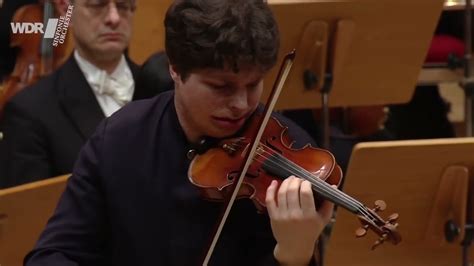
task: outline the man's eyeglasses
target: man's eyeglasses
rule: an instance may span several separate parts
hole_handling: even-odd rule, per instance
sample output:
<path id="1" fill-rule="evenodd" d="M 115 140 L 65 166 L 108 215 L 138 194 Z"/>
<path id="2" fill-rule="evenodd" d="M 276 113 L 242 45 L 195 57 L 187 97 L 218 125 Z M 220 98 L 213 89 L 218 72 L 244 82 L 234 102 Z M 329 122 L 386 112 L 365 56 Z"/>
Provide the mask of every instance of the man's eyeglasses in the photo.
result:
<path id="1" fill-rule="evenodd" d="M 132 12 L 136 9 L 135 0 L 86 0 L 84 6 L 98 14 L 100 13 L 103 14 L 107 11 L 110 6 L 111 1 L 112 2 L 114 3 L 117 10 L 121 15 L 128 14 L 128 12 Z"/>

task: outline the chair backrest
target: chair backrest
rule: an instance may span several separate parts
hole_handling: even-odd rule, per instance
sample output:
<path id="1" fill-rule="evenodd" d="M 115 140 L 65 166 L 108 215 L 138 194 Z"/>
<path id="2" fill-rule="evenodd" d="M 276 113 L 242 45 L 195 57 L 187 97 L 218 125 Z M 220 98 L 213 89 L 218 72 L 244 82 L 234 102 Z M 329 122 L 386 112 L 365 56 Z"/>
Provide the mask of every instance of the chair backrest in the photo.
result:
<path id="1" fill-rule="evenodd" d="M 39 181 L 6 189 L 0 190 L 0 265 L 14 266 L 23 265 L 23 258 L 34 246 L 39 236 L 53 212 L 62 193 L 69 175 L 66 175 Z"/>
<path id="2" fill-rule="evenodd" d="M 7 155 L 5 149 L 6 149 L 5 145 L 6 145 L 4 140 L 3 142 L 3 134 L 1 122 L 0 120 L 0 190 L 3 188 L 7 187 L 7 180 L 2 172 L 5 172 L 1 170 L 7 169 L 5 168 L 7 167 L 7 163 L 6 161 Z"/>

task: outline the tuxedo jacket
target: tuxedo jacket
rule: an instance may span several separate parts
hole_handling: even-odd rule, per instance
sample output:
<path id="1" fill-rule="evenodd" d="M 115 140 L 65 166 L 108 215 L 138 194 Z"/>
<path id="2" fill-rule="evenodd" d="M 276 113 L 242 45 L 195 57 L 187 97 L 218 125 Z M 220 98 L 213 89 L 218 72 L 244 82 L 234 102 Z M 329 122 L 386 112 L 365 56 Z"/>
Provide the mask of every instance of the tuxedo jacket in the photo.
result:
<path id="1" fill-rule="evenodd" d="M 5 107 L 3 119 L 0 123 L 0 131 L 3 131 L 3 139 L 0 144 L 0 187 L 9 187 L 64 174 L 70 173 L 80 148 L 91 135 L 99 123 L 105 116 L 99 104 L 93 91 L 72 55 L 62 66 L 50 75 L 15 95 Z M 142 88 L 135 86 L 133 100 L 148 98 L 156 94 L 152 87 Z M 140 70 L 138 66 L 132 62 L 127 60 L 136 84 L 136 80 Z"/>
<path id="2" fill-rule="evenodd" d="M 195 144 L 189 143 L 179 122 L 173 100 L 174 91 L 169 91 L 152 98 L 131 103 L 101 122 L 96 131 L 83 147 L 54 214 L 41 235 L 35 247 L 25 258 L 25 266 L 77 266 L 81 265 L 96 266 L 149 266 L 179 266 L 198 265 L 204 254 L 223 207 L 223 203 L 202 199 L 200 190 L 188 180 L 188 171 L 192 161 L 187 155 L 189 150 L 197 148 Z M 250 199 L 239 199 L 234 204 L 212 256 L 209 266 L 259 266 L 278 265 L 273 256 L 275 242 L 267 215 L 258 213 Z M 293 147 L 299 148 L 308 143 L 314 144 L 308 134 L 286 118 L 274 114 L 288 130 L 289 135 L 295 142 Z"/>

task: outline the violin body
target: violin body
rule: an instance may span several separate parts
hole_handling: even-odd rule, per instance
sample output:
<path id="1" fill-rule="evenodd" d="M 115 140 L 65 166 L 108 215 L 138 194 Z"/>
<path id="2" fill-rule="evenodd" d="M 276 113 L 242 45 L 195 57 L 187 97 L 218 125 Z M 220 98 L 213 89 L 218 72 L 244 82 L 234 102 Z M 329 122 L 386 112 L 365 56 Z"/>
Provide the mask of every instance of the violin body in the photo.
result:
<path id="1" fill-rule="evenodd" d="M 265 208 L 266 188 L 275 180 L 279 183 L 292 174 L 276 168 L 271 161 L 276 156 L 282 156 L 304 168 L 309 172 L 332 185 L 340 185 L 342 178 L 342 171 L 335 161 L 334 157 L 329 151 L 313 147 L 309 144 L 299 149 L 292 149 L 293 142 L 288 135 L 287 129 L 276 119 L 272 117 L 268 123 L 261 140 L 261 147 L 257 149 L 257 154 L 246 175 L 239 192 L 238 198 L 250 198 L 254 203 L 258 211 L 263 212 Z M 251 123 L 244 136 L 223 141 L 216 147 L 209 149 L 204 156 L 198 155 L 192 161 L 189 169 L 188 176 L 191 182 L 200 188 L 206 199 L 221 201 L 232 187 L 233 181 L 238 178 L 242 161 L 249 146 L 249 137 L 253 131 L 257 130 L 256 123 Z M 254 115 L 253 119 L 257 119 L 258 115 Z"/>

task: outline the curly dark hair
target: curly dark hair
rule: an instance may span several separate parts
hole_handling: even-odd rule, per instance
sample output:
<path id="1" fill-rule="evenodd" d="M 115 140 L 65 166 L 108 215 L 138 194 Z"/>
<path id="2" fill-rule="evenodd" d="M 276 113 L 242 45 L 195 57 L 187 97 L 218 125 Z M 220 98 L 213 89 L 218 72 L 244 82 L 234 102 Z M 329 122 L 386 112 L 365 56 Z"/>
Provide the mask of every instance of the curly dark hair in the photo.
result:
<path id="1" fill-rule="evenodd" d="M 277 24 L 270 9 L 263 0 L 176 0 L 167 11 L 165 19 L 165 47 L 169 60 L 184 81 L 192 70 L 203 68 L 216 68 L 221 69 L 229 67 L 237 73 L 244 65 L 257 65 L 262 71 L 266 71 L 275 65 L 277 59 L 279 46 L 279 33 Z"/>

